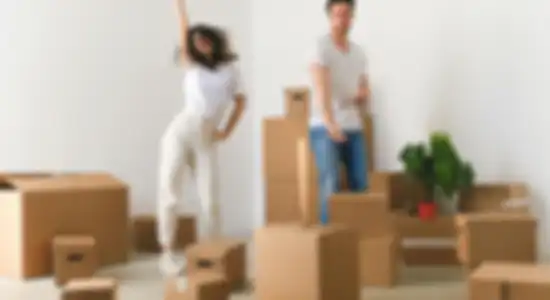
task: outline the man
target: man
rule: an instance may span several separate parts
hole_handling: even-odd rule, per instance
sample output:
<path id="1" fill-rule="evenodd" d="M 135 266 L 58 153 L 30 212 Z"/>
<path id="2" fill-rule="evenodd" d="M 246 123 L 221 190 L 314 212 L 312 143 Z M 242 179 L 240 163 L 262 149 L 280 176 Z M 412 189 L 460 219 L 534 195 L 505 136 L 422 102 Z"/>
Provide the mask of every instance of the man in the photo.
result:
<path id="1" fill-rule="evenodd" d="M 318 38 L 311 67 L 313 81 L 314 99 L 310 122 L 310 139 L 319 176 L 320 220 L 322 224 L 327 224 L 329 220 L 328 201 L 331 195 L 339 190 L 339 167 L 342 162 L 346 169 L 349 189 L 354 192 L 364 191 L 367 187 L 367 165 L 365 143 L 363 135 L 363 114 L 369 92 L 366 73 L 366 57 L 361 47 L 350 41 L 348 37 L 354 14 L 355 4 L 353 0 L 327 0 L 326 10 L 330 23 L 330 34 Z"/>

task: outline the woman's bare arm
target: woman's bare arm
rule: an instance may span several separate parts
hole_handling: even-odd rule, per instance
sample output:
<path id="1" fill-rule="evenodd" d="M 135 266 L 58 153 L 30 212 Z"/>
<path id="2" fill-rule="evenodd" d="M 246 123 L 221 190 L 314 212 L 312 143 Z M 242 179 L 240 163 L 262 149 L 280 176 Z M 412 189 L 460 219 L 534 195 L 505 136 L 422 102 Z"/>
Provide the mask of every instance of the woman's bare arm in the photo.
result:
<path id="1" fill-rule="evenodd" d="M 223 129 L 223 134 L 225 138 L 229 137 L 233 132 L 241 118 L 246 107 L 246 99 L 244 95 L 243 94 L 239 94 L 235 96 L 235 98 L 233 108 L 230 115 L 227 123 L 224 130 Z"/>
<path id="2" fill-rule="evenodd" d="M 179 57 L 181 64 L 185 65 L 188 61 L 187 52 L 187 44 L 189 24 L 187 10 L 187 5 L 186 0 L 175 0 L 177 5 L 179 15 L 180 31 L 180 40 L 181 46 L 180 50 Z"/>

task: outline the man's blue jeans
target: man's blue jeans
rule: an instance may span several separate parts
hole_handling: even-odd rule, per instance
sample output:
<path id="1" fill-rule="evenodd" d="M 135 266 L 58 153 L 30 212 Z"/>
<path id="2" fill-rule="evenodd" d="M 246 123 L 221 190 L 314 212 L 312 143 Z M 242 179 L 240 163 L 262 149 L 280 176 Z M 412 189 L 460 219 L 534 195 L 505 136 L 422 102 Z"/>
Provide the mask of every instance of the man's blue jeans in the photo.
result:
<path id="1" fill-rule="evenodd" d="M 310 129 L 310 141 L 312 150 L 314 154 L 318 174 L 319 194 L 319 206 L 320 220 L 321 224 L 328 224 L 329 220 L 329 199 L 331 195 L 340 191 L 340 165 L 343 164 L 346 170 L 347 183 L 351 192 L 361 192 L 367 189 L 367 166 L 365 142 L 362 130 L 344 131 L 347 140 L 342 143 L 333 142 L 325 128 L 320 127 Z"/>

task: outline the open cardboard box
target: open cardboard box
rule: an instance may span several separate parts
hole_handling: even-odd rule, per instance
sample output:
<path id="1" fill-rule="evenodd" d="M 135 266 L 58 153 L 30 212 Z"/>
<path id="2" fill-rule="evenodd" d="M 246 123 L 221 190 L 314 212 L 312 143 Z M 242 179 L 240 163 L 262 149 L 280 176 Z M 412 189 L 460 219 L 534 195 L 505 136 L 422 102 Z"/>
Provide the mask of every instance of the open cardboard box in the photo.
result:
<path id="1" fill-rule="evenodd" d="M 55 236 L 64 234 L 73 235 L 78 234 L 89 235 L 95 238 L 97 242 L 100 265 L 106 265 L 127 261 L 130 247 L 128 195 L 129 190 L 126 184 L 111 175 L 103 173 L 93 173 L 89 174 L 75 174 L 27 176 L 19 174 L 4 174 L 0 176 L 0 225 L 3 229 L 0 233 L 0 276 L 20 279 L 48 275 L 52 274 L 52 241 Z"/>

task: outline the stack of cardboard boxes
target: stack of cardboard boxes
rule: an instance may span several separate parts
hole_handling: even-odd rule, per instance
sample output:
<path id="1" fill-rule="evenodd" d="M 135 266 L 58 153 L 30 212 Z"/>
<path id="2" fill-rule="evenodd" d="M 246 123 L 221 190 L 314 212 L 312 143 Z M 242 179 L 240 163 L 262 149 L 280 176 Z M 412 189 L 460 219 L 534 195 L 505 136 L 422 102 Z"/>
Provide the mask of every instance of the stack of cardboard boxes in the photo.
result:
<path id="1" fill-rule="evenodd" d="M 281 117 L 266 118 L 263 123 L 263 152 L 264 166 L 266 217 L 267 223 L 275 223 L 296 222 L 300 220 L 298 195 L 297 158 L 297 144 L 300 139 L 308 140 L 308 120 L 311 100 L 310 91 L 307 87 L 293 87 L 285 89 L 285 115 Z M 374 157 L 372 117 L 365 116 L 365 126 L 364 131 L 367 148 L 369 171 L 374 168 Z M 307 154 L 300 159 L 312 162 L 314 157 L 308 149 Z M 316 183 L 312 181 L 311 192 L 314 198 L 316 191 Z"/>
<path id="2" fill-rule="evenodd" d="M 396 284 L 398 277 L 398 266 L 400 262 L 400 240 L 395 229 L 393 216 L 390 210 L 388 198 L 386 194 L 368 193 L 343 193 L 334 195 L 330 200 L 330 205 L 331 223 L 335 224 L 344 225 L 355 230 L 359 236 L 359 251 L 360 273 L 361 282 L 363 286 L 369 286 L 390 287 Z"/>

